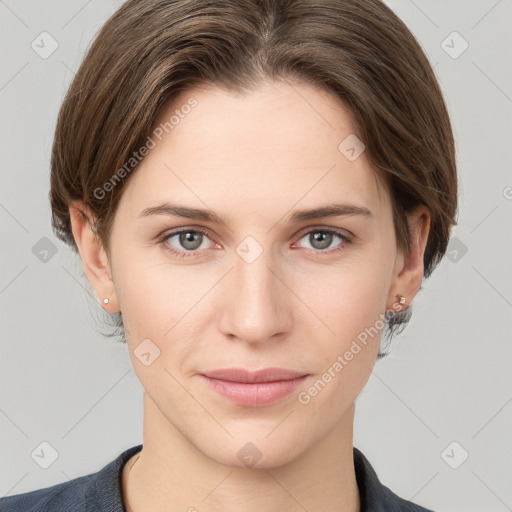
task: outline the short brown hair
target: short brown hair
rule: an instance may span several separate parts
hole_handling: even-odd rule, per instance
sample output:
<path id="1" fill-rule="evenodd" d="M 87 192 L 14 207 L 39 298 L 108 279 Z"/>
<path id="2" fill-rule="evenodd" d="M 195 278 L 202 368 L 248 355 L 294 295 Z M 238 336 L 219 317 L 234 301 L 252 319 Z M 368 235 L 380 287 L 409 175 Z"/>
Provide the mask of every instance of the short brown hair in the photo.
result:
<path id="1" fill-rule="evenodd" d="M 160 111 L 179 92 L 200 84 L 210 83 L 233 90 L 244 91 L 257 87 L 264 79 L 304 81 L 323 88 L 335 95 L 352 114 L 358 136 L 366 145 L 365 154 L 375 174 L 390 192 L 398 248 L 407 252 L 411 246 L 406 214 L 421 203 L 427 207 L 432 218 L 424 256 L 424 277 L 428 277 L 444 255 L 457 211 L 457 180 L 454 142 L 448 112 L 432 67 L 417 41 L 402 21 L 381 0 L 186 0 L 129 0 L 122 5 L 105 24 L 93 42 L 70 87 L 59 114 L 52 153 L 50 194 L 53 228 L 57 236 L 77 250 L 71 229 L 69 206 L 72 201 L 82 200 L 94 215 L 99 238 L 108 254 L 112 223 L 123 189 L 132 172 L 100 199 L 95 191 L 109 180 L 145 142 Z M 389 334 L 409 321 L 410 311 L 408 307 L 404 313 L 393 314 L 388 321 Z"/>

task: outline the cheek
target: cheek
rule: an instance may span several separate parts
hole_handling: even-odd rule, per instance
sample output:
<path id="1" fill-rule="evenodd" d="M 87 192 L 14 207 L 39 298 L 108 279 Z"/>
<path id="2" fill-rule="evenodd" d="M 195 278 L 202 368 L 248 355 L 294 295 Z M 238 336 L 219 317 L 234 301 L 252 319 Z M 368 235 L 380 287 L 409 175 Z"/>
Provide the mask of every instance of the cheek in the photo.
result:
<path id="1" fill-rule="evenodd" d="M 316 379 L 305 391 L 303 399 L 312 405 L 312 411 L 322 417 L 326 417 L 326 410 L 331 411 L 327 414 L 333 421 L 337 420 L 358 396 L 370 377 L 377 355 L 381 338 L 385 308 L 386 289 L 383 283 L 376 281 L 373 275 L 366 273 L 364 278 L 358 279 L 354 275 L 349 279 L 335 281 L 327 294 L 317 298 L 311 309 L 324 312 L 319 314 L 330 329 L 320 328 L 324 334 L 319 335 L 320 331 L 316 331 L 314 356 L 318 362 Z"/>
<path id="2" fill-rule="evenodd" d="M 176 279 L 180 277 L 178 273 L 171 273 L 163 258 L 159 257 L 159 251 L 131 246 L 126 255 L 114 262 L 114 281 L 125 325 L 130 324 L 133 332 L 146 337 L 150 332 L 155 333 L 166 328 L 163 324 L 171 322 L 174 306 L 181 304 L 180 300 L 183 296 L 183 284 Z M 169 321 L 164 320 L 166 315 Z"/>
<path id="3" fill-rule="evenodd" d="M 155 360 L 155 369 L 165 361 L 168 369 L 177 368 L 193 349 L 195 332 L 201 323 L 201 299 L 215 281 L 215 276 L 201 278 L 192 272 L 179 271 L 161 260 L 150 262 L 133 256 L 124 260 L 117 266 L 116 279 L 116 291 L 119 297 L 126 337 L 134 367 L 141 366 L 137 359 L 138 355 L 141 351 L 159 354 Z M 141 379 L 148 375 L 140 375 Z"/>
<path id="4" fill-rule="evenodd" d="M 339 395 L 333 395 L 333 399 L 339 400 L 341 396 L 349 398 L 357 395 L 369 377 L 375 361 L 381 338 L 391 273 L 390 269 L 391 261 L 387 259 L 361 255 L 350 264 L 343 267 L 330 269 L 328 275 L 316 280 L 316 286 L 311 282 L 302 289 L 308 298 L 308 304 L 323 322 L 317 321 L 316 341 L 317 353 L 322 362 L 321 371 L 330 372 L 325 374 L 325 378 L 321 378 L 322 382 L 332 382 L 331 391 L 338 390 Z"/>
<path id="5" fill-rule="evenodd" d="M 356 257 L 348 264 L 338 268 L 333 268 L 323 275 L 317 275 L 314 280 L 309 280 L 303 286 L 303 292 L 311 305 L 311 309 L 318 312 L 320 316 L 337 337 L 344 340 L 357 336 L 360 332 L 367 328 L 371 328 L 385 311 L 390 282 L 391 270 L 391 262 L 380 258 L 368 257 L 362 254 L 360 258 Z"/>

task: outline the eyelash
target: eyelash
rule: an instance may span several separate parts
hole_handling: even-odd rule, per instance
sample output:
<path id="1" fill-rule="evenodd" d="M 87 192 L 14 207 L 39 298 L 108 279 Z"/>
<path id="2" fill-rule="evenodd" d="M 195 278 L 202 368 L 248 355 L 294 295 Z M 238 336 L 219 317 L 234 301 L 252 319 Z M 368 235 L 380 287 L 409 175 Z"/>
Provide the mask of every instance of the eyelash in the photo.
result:
<path id="1" fill-rule="evenodd" d="M 176 249 L 168 243 L 168 239 L 185 232 L 186 233 L 198 233 L 210 239 L 208 232 L 198 228 L 191 229 L 187 228 L 184 228 L 166 233 L 157 240 L 163 247 L 167 251 L 179 258 L 194 257 L 202 250 L 186 251 L 180 251 Z M 312 233 L 318 232 L 335 235 L 341 238 L 342 242 L 339 246 L 333 249 L 325 250 L 308 249 L 316 254 L 325 255 L 329 255 L 345 250 L 346 246 L 353 243 L 353 239 L 340 231 L 332 228 L 313 228 L 308 231 L 302 233 L 299 240 Z"/>

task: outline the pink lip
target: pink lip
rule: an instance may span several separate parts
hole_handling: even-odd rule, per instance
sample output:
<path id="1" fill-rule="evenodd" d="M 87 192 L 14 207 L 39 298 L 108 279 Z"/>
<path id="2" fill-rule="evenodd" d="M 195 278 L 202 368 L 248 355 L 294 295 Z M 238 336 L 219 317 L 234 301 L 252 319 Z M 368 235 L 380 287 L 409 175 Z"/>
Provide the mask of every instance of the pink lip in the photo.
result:
<path id="1" fill-rule="evenodd" d="M 307 378 L 308 374 L 277 368 L 269 368 L 252 372 L 241 368 L 223 369 L 206 372 L 199 375 L 213 390 L 239 405 L 253 407 L 265 406 L 276 402 L 291 393 Z"/>

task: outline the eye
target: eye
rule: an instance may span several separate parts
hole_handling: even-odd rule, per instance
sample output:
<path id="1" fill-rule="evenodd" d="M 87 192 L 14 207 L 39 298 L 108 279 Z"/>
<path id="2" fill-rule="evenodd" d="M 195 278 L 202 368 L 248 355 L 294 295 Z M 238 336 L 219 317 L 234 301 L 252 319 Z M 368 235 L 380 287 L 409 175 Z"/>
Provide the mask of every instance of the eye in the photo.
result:
<path id="1" fill-rule="evenodd" d="M 209 246 L 205 239 L 209 239 L 207 233 L 201 230 L 195 229 L 181 229 L 165 234 L 160 240 L 160 242 L 164 248 L 179 257 L 184 257 L 193 256 L 200 250 L 209 248 Z"/>
<path id="2" fill-rule="evenodd" d="M 315 251 L 329 253 L 344 249 L 348 244 L 352 243 L 351 238 L 337 230 L 318 228 L 309 231 L 302 236 L 301 240 L 305 239 L 310 244 L 309 248 Z M 339 239 L 342 243 L 329 250 L 328 250 L 336 240 Z"/>

